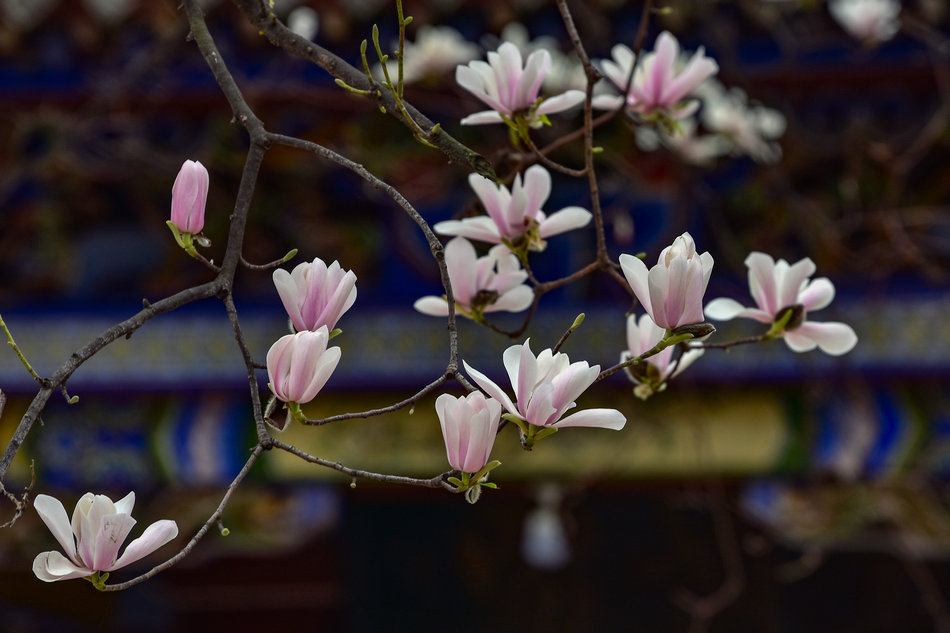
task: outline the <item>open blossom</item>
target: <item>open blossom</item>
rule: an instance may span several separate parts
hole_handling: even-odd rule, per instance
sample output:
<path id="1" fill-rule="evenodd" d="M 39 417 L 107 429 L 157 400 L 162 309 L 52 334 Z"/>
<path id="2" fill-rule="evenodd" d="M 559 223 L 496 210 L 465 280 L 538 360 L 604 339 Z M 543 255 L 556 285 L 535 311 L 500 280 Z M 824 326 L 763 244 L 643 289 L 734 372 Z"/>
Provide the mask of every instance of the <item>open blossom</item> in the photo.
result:
<path id="1" fill-rule="evenodd" d="M 332 330 L 340 316 L 348 310 L 356 300 L 357 292 L 355 285 L 357 278 L 353 271 L 344 271 L 336 260 L 328 267 L 321 258 L 316 258 L 311 262 L 305 262 L 298 265 L 289 273 L 283 269 L 276 269 L 273 274 L 273 280 L 282 302 L 296 331 L 317 330 L 323 325 Z"/>
<path id="2" fill-rule="evenodd" d="M 498 244 L 506 242 L 514 249 L 524 248 L 540 252 L 547 246 L 543 238 L 585 226 L 591 221 L 592 213 L 580 207 L 569 206 L 547 216 L 541 209 L 551 192 L 551 176 L 545 168 L 539 165 L 534 165 L 525 171 L 523 183 L 520 174 L 516 176 L 510 191 L 503 185 L 496 185 L 492 180 L 477 174 L 470 174 L 469 182 L 489 216 L 484 216 L 439 222 L 433 229 L 444 235 L 457 235 L 480 241 Z"/>
<path id="3" fill-rule="evenodd" d="M 335 369 L 341 357 L 340 347 L 327 348 L 329 337 L 327 326 L 323 325 L 315 331 L 303 331 L 282 337 L 273 344 L 267 353 L 266 360 L 270 388 L 277 398 L 283 402 L 303 404 L 313 400 L 325 384 Z"/>
<path id="4" fill-rule="evenodd" d="M 718 66 L 714 59 L 706 57 L 701 46 L 681 70 L 677 70 L 677 59 L 680 51 L 678 40 L 665 30 L 657 38 L 654 51 L 646 53 L 634 72 L 626 97 L 618 95 L 598 95 L 592 102 L 593 106 L 602 109 L 615 109 L 625 102 L 626 109 L 645 114 L 660 111 L 677 118 L 691 114 L 696 108 L 676 108 L 680 103 L 704 81 L 718 72 Z M 612 48 L 612 60 L 603 60 L 602 67 L 605 75 L 621 91 L 627 87 L 629 75 L 635 61 L 635 55 L 629 47 L 619 44 Z"/>
<path id="5" fill-rule="evenodd" d="M 466 40 L 457 30 L 449 26 L 436 26 L 424 25 L 419 27 L 413 42 L 407 40 L 404 44 L 403 75 L 404 83 L 412 83 L 429 78 L 437 78 L 453 69 L 474 59 L 480 55 L 481 50 L 479 46 Z M 391 59 L 387 64 L 387 70 L 392 83 L 397 82 L 398 63 Z M 382 71 L 377 67 L 376 77 L 383 77 Z"/>
<path id="6" fill-rule="evenodd" d="M 141 536 L 130 542 L 120 557 L 117 553 L 137 521 L 130 516 L 135 500 L 134 491 L 115 503 L 108 497 L 91 493 L 83 495 L 77 503 L 70 522 L 63 504 L 55 498 L 44 494 L 37 495 L 34 504 L 35 509 L 61 546 L 66 555 L 56 550 L 39 553 L 33 563 L 33 573 L 41 580 L 47 582 L 87 577 L 99 572 L 110 572 L 128 565 L 151 553 L 177 536 L 179 528 L 173 520 L 160 520 L 147 527 Z"/>
<path id="7" fill-rule="evenodd" d="M 545 349 L 536 357 L 532 352 L 527 339 L 524 344 L 511 346 L 503 353 L 503 361 L 516 395 L 516 405 L 496 383 L 464 362 L 467 373 L 490 396 L 500 402 L 507 411 L 521 420 L 538 427 L 600 427 L 618 430 L 624 426 L 627 419 L 616 409 L 590 409 L 577 412 L 562 418 L 566 411 L 576 406 L 575 400 L 594 382 L 600 371 L 600 365 L 591 366 L 585 361 L 571 363 L 567 355 L 562 353 L 553 353 L 551 349 Z"/>
<path id="8" fill-rule="evenodd" d="M 449 464 L 458 471 L 469 473 L 476 473 L 487 464 L 500 422 L 501 404 L 494 400 L 486 397 L 480 392 L 473 392 L 465 396 L 457 398 L 449 394 L 442 394 L 436 400 L 435 407 L 441 426 Z"/>
<path id="9" fill-rule="evenodd" d="M 764 106 L 750 104 L 746 93 L 738 88 L 726 89 L 719 81 L 711 80 L 706 82 L 698 89 L 697 94 L 702 100 L 702 109 L 701 114 L 704 126 L 709 130 L 722 136 L 735 154 L 746 154 L 758 162 L 775 163 L 781 156 L 781 149 L 774 141 L 784 134 L 787 122 L 781 112 Z"/>
<path id="10" fill-rule="evenodd" d="M 757 308 L 747 308 L 732 299 L 724 298 L 715 299 L 706 306 L 706 313 L 711 319 L 726 320 L 738 317 L 753 319 L 770 325 L 785 316 L 790 309 L 791 315 L 781 334 L 790 348 L 797 352 L 809 351 L 817 347 L 830 355 L 841 355 L 851 350 L 857 342 L 857 336 L 851 327 L 843 323 L 834 322 L 818 323 L 806 320 L 808 313 L 829 306 L 835 293 L 833 284 L 827 278 L 809 279 L 816 269 L 815 264 L 809 258 L 805 258 L 792 265 L 782 259 L 775 261 L 770 255 L 753 251 L 746 259 L 751 294 L 756 303 Z"/>
<path id="11" fill-rule="evenodd" d="M 464 238 L 456 237 L 448 242 L 445 248 L 445 261 L 452 287 L 457 312 L 466 317 L 478 319 L 485 312 L 503 311 L 518 312 L 527 309 L 532 303 L 534 296 L 532 289 L 523 283 L 527 278 L 527 272 L 522 269 L 518 258 L 502 245 L 494 246 L 485 257 L 478 257 L 472 244 Z M 427 296 L 415 301 L 414 308 L 420 312 L 435 316 L 447 316 L 448 304 L 445 297 Z"/>
<path id="12" fill-rule="evenodd" d="M 678 361 L 673 358 L 674 347 L 670 346 L 638 363 L 627 368 L 628 377 L 638 386 L 633 390 L 635 394 L 642 399 L 665 389 L 667 381 L 682 372 L 704 353 L 703 349 L 692 349 L 682 354 Z M 621 353 L 620 361 L 625 362 L 650 350 L 664 338 L 665 330 L 654 323 L 648 314 L 644 314 L 638 319 L 633 315 L 628 316 L 626 329 L 628 350 Z"/>
<path id="13" fill-rule="evenodd" d="M 829 10 L 833 18 L 853 37 L 866 44 L 873 45 L 890 39 L 898 32 L 900 25 L 899 15 L 901 10 L 901 3 L 897 0 L 829 0 Z"/>
<path id="14" fill-rule="evenodd" d="M 207 169 L 198 161 L 186 160 L 182 166 L 177 176 L 172 188 L 171 222 L 181 233 L 196 234 L 200 233 L 204 226 L 205 210 L 209 186 L 209 175 Z"/>
<path id="15" fill-rule="evenodd" d="M 648 270 L 642 259 L 626 254 L 621 254 L 619 260 L 625 276 L 640 303 L 658 326 L 670 330 L 686 325 L 704 322 L 702 301 L 711 273 L 714 261 L 708 252 L 697 255 L 694 242 L 689 233 L 683 233 L 661 252 L 656 265 Z"/>
<path id="16" fill-rule="evenodd" d="M 578 90 L 569 90 L 559 95 L 538 100 L 540 87 L 551 68 L 551 55 L 544 49 L 532 52 L 523 63 L 522 56 L 517 46 L 509 42 L 503 42 L 497 51 L 487 53 L 488 61 L 475 60 L 466 65 L 459 65 L 456 70 L 456 82 L 493 109 L 467 116 L 460 122 L 464 125 L 502 123 L 506 119 L 512 120 L 517 116 L 523 117 L 526 123 L 533 128 L 543 126 L 546 115 L 566 110 L 582 102 L 585 98 L 585 92 Z"/>

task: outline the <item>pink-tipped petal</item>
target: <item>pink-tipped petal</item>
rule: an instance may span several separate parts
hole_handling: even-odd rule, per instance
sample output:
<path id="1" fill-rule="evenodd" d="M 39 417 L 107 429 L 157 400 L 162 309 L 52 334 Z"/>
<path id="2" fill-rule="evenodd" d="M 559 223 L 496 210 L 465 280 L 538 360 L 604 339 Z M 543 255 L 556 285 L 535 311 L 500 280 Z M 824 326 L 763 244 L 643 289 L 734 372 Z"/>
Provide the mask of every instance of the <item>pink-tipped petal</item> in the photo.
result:
<path id="1" fill-rule="evenodd" d="M 774 316 L 783 306 L 778 305 L 779 299 L 778 295 L 779 291 L 776 285 L 775 262 L 773 258 L 767 254 L 759 252 L 751 252 L 744 261 L 748 269 L 748 276 L 751 295 L 760 309 Z"/>
<path id="2" fill-rule="evenodd" d="M 95 538 L 94 560 L 86 562 L 92 569 L 100 571 L 109 569 L 116 559 L 120 548 L 131 531 L 136 522 L 129 514 L 115 514 L 102 517 L 99 530 Z"/>
<path id="3" fill-rule="evenodd" d="M 469 241 L 462 237 L 455 237 L 446 244 L 444 251 L 445 262 L 451 283 L 455 301 L 463 305 L 469 305 L 479 289 L 476 286 L 476 263 L 478 258 L 475 249 Z"/>

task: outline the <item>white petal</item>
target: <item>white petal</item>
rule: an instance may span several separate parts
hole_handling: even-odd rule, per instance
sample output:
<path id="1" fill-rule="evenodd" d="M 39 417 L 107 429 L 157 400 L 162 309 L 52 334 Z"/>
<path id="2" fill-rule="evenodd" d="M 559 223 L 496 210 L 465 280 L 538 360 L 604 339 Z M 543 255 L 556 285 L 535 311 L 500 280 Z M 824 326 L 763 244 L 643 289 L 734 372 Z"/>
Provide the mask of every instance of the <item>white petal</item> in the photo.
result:
<path id="1" fill-rule="evenodd" d="M 487 393 L 491 397 L 502 404 L 508 412 L 520 417 L 520 414 L 508 396 L 500 387 L 486 376 L 480 372 L 471 367 L 467 362 L 463 360 L 463 365 L 466 371 L 473 381 Z"/>
<path id="2" fill-rule="evenodd" d="M 615 430 L 619 430 L 623 428 L 626 422 L 626 418 L 622 413 L 615 409 L 587 409 L 572 414 L 555 423 L 553 426 L 559 427 L 597 427 Z"/>
<path id="3" fill-rule="evenodd" d="M 543 114 L 551 114 L 561 112 L 569 109 L 583 102 L 586 97 L 586 93 L 579 90 L 568 90 L 562 94 L 544 99 L 536 112 Z"/>
<path id="4" fill-rule="evenodd" d="M 434 230 L 443 235 L 455 235 L 462 236 L 472 239 L 496 244 L 501 243 L 498 228 L 492 220 L 486 216 L 471 218 L 466 218 L 462 220 L 451 220 L 440 222 L 434 225 Z"/>
<path id="5" fill-rule="evenodd" d="M 539 234 L 543 238 L 586 226 L 590 222 L 592 215 L 590 211 L 576 206 L 571 206 L 560 210 L 552 214 L 540 223 L 539 230 Z"/>
<path id="6" fill-rule="evenodd" d="M 503 311 L 514 312 L 519 312 L 528 308 L 532 303 L 534 299 L 534 292 L 530 287 L 521 285 L 503 294 L 492 304 L 485 309 L 485 312 Z"/>
<path id="7" fill-rule="evenodd" d="M 491 124 L 502 123 L 503 119 L 499 113 L 493 110 L 483 111 L 467 116 L 460 121 L 460 125 L 472 125 Z"/>
<path id="8" fill-rule="evenodd" d="M 642 259 L 626 254 L 620 254 L 619 260 L 623 273 L 635 295 L 641 304 L 648 313 L 652 314 L 652 305 L 650 299 L 648 280 L 648 270 Z"/>
<path id="9" fill-rule="evenodd" d="M 73 562 L 78 564 L 79 560 L 76 556 L 76 547 L 74 534 L 64 507 L 58 499 L 44 494 L 38 494 L 34 501 L 34 507 L 42 520 L 48 527 L 67 555 Z"/>
<path id="10" fill-rule="evenodd" d="M 607 110 L 617 110 L 624 102 L 624 98 L 619 95 L 602 94 L 593 97 L 592 102 L 592 107 L 596 109 Z"/>
<path id="11" fill-rule="evenodd" d="M 141 536 L 130 543 L 122 555 L 107 571 L 111 571 L 128 565 L 144 557 L 175 538 L 178 534 L 177 524 L 171 520 L 160 520 L 148 526 Z"/>
<path id="12" fill-rule="evenodd" d="M 85 577 L 91 575 L 93 571 L 75 564 L 57 551 L 41 552 L 34 560 L 32 569 L 37 578 L 45 582 L 52 582 Z"/>
<path id="13" fill-rule="evenodd" d="M 857 343 L 857 335 L 849 325 L 838 322 L 829 322 L 819 323 L 806 321 L 803 325 L 785 335 L 787 342 L 790 336 L 807 338 L 812 341 L 825 353 L 837 356 L 849 352 Z"/>
<path id="14" fill-rule="evenodd" d="M 717 298 L 708 303 L 704 309 L 705 316 L 716 320 L 730 320 L 741 315 L 747 308 L 731 298 Z"/>
<path id="15" fill-rule="evenodd" d="M 831 281 L 826 278 L 820 278 L 812 280 L 798 296 L 798 302 L 802 304 L 806 312 L 812 311 L 816 311 L 828 306 L 832 301 L 835 295 L 835 290 Z"/>
<path id="16" fill-rule="evenodd" d="M 414 309 L 424 314 L 440 317 L 444 317 L 448 316 L 448 303 L 443 297 L 427 296 L 419 299 L 413 304 Z"/>

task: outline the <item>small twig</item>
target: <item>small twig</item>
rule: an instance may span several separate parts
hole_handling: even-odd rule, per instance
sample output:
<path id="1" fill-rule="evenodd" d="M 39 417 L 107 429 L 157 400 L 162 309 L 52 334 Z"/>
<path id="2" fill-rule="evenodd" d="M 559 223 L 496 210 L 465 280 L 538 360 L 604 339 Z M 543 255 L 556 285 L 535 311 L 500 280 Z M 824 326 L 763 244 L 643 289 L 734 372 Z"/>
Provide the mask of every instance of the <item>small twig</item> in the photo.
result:
<path id="1" fill-rule="evenodd" d="M 430 488 L 442 488 L 455 492 L 455 488 L 444 479 L 455 471 L 450 471 L 428 479 L 422 479 L 393 475 L 389 475 L 360 470 L 347 467 L 337 462 L 322 459 L 304 452 L 294 446 L 275 439 L 272 443 L 273 448 L 282 450 L 308 462 L 335 470 L 353 478 L 353 484 L 359 478 L 383 482 Z"/>
<path id="2" fill-rule="evenodd" d="M 241 265 L 250 270 L 259 271 L 265 271 L 273 269 L 293 259 L 298 254 L 298 249 L 294 248 L 281 258 L 267 263 L 258 265 L 250 263 L 241 254 L 240 260 Z"/>
<path id="3" fill-rule="evenodd" d="M 406 407 L 414 404 L 423 397 L 441 385 L 445 383 L 448 378 L 455 377 L 454 374 L 446 373 L 441 376 L 427 385 L 422 389 L 408 398 L 389 406 L 360 412 L 342 414 L 320 419 L 310 420 L 306 420 L 305 424 L 316 426 L 322 425 L 334 422 L 355 419 L 363 419 L 397 411 Z"/>
<path id="4" fill-rule="evenodd" d="M 22 514 L 29 502 L 29 498 L 35 484 L 35 465 L 34 460 L 30 460 L 30 471 L 31 477 L 30 482 L 24 489 L 19 497 L 7 491 L 2 481 L 0 481 L 0 493 L 13 503 L 15 507 L 15 512 L 11 519 L 4 524 L 0 525 L 0 529 L 10 527 L 15 524 Z M 2 413 L 3 404 L 5 404 L 5 396 L 0 391 L 0 413 Z"/>
<path id="5" fill-rule="evenodd" d="M 122 583 L 103 586 L 102 591 L 119 591 L 127 589 L 153 577 L 159 573 L 175 565 L 188 555 L 209 530 L 211 526 L 218 523 L 231 497 L 266 447 L 261 442 L 252 449 L 251 454 L 240 471 L 228 486 L 221 500 L 213 514 L 209 517 L 188 543 L 174 556 L 141 575 Z"/>

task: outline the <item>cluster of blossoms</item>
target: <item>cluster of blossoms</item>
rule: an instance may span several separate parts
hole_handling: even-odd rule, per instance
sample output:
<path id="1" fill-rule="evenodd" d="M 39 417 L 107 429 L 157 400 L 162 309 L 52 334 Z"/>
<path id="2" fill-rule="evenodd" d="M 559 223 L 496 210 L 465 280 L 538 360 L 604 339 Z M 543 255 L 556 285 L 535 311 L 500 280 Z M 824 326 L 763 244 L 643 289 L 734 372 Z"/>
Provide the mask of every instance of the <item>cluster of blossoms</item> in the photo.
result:
<path id="1" fill-rule="evenodd" d="M 828 5 L 831 16 L 853 37 L 868 46 L 873 46 L 890 39 L 897 33 L 900 27 L 900 19 L 901 3 L 897 0 L 830 0 Z"/>

